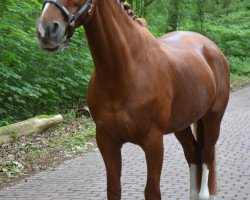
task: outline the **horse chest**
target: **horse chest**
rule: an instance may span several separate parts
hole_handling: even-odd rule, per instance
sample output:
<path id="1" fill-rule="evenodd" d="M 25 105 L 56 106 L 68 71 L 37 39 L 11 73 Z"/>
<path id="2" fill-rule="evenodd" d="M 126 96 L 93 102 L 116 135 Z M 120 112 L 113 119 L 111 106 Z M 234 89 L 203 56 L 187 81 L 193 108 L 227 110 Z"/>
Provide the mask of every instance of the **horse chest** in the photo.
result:
<path id="1" fill-rule="evenodd" d="M 131 118 L 125 109 L 121 109 L 114 111 L 115 110 L 104 109 L 100 109 L 97 114 L 97 115 L 93 117 L 95 120 L 96 125 L 97 129 L 106 135 L 108 135 L 119 140 L 123 140 L 127 142 L 131 142 L 136 143 L 137 137 L 139 130 L 136 124 Z"/>
<path id="2" fill-rule="evenodd" d="M 159 106 L 156 108 L 157 103 L 152 100 L 144 100 L 147 98 L 143 98 L 139 103 L 131 103 L 135 101 L 134 97 L 130 99 L 126 99 L 126 101 L 111 101 L 109 98 L 109 101 L 102 99 L 104 101 L 97 101 L 100 103 L 95 103 L 89 102 L 90 111 L 95 122 L 98 130 L 112 137 L 116 137 L 122 139 L 126 142 L 138 143 L 140 137 L 146 137 L 147 133 L 149 133 L 152 127 L 155 126 L 155 121 L 156 115 L 158 116 L 159 112 L 157 111 Z M 167 117 L 163 116 L 164 120 L 162 124 L 166 125 L 165 121 Z M 136 98 L 139 98 L 137 94 Z M 137 99 L 136 102 L 140 101 Z"/>

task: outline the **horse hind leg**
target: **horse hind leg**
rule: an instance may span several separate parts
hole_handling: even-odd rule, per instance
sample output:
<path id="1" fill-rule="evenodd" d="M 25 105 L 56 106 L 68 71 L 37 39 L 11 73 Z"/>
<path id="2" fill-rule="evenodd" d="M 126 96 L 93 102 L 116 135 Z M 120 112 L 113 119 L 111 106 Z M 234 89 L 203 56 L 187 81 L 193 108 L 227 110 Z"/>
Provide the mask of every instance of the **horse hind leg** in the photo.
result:
<path id="1" fill-rule="evenodd" d="M 193 200 L 197 200 L 198 198 L 198 186 L 197 182 L 198 174 L 198 166 L 200 166 L 200 153 L 198 144 L 195 139 L 190 126 L 185 129 L 174 133 L 176 137 L 181 144 L 183 148 L 185 157 L 189 165 L 190 173 L 190 199 Z"/>
<path id="2" fill-rule="evenodd" d="M 228 99 L 229 94 L 227 90 L 225 90 L 226 92 L 219 94 L 213 105 L 210 109 L 202 118 L 199 122 L 201 127 L 197 134 L 197 140 L 201 150 L 201 164 L 202 172 L 201 185 L 199 195 L 199 199 L 202 200 L 211 199 L 210 195 L 215 197 L 217 190 L 216 177 L 215 146 L 220 134 L 220 127 L 223 116 L 227 105 Z"/>
<path id="3" fill-rule="evenodd" d="M 212 105 L 208 111 L 197 123 L 200 124 L 200 128 L 197 132 L 197 141 L 199 145 L 201 152 L 201 163 L 200 170 L 202 171 L 201 178 L 201 183 L 199 195 L 199 199 L 202 200 L 211 199 L 210 195 L 216 195 L 216 191 L 217 187 L 216 182 L 216 174 L 215 151 L 215 146 L 219 136 L 220 132 L 220 127 L 223 116 L 228 102 L 230 90 L 230 69 L 225 57 L 221 52 L 219 52 L 210 46 L 204 46 L 204 55 L 206 59 L 212 70 L 217 78 L 217 95 Z"/>
<path id="4" fill-rule="evenodd" d="M 215 196 L 216 194 L 216 173 L 215 152 L 215 146 L 219 136 L 221 119 L 216 119 L 206 118 L 202 120 L 203 126 L 203 132 L 199 133 L 202 140 L 198 141 L 198 142 L 202 143 L 201 149 L 201 167 L 202 173 L 200 190 L 199 195 L 199 199 L 201 200 L 205 200 L 210 199 L 210 195 Z"/>
<path id="5" fill-rule="evenodd" d="M 190 171 L 190 200 L 205 200 L 210 199 L 210 194 L 215 195 L 216 193 L 215 165 L 215 144 L 218 138 L 219 132 L 220 123 L 208 123 L 204 124 L 202 120 L 198 120 L 194 125 L 194 133 L 192 133 L 191 126 L 181 131 L 175 133 L 176 138 L 178 139 L 181 144 L 183 148 L 186 159 L 189 165 Z"/>

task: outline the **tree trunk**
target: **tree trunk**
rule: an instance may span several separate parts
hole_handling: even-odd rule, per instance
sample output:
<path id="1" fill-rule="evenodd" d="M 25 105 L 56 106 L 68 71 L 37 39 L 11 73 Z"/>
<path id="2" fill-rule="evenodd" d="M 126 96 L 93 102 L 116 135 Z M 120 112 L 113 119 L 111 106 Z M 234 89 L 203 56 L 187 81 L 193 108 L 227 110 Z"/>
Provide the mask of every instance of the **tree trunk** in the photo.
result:
<path id="1" fill-rule="evenodd" d="M 140 0 L 136 0 L 135 3 L 136 10 L 138 14 L 141 14 L 141 7 L 140 4 L 141 6 L 141 1 Z"/>
<path id="2" fill-rule="evenodd" d="M 231 1 L 232 0 L 224 0 L 223 8 L 226 9 L 230 7 Z"/>
<path id="3" fill-rule="evenodd" d="M 167 25 L 166 32 L 176 31 L 178 26 L 179 10 L 179 8 L 180 0 L 170 0 L 169 12 Z"/>
<path id="4" fill-rule="evenodd" d="M 206 5 L 204 4 L 206 4 L 206 0 L 198 0 L 198 11 L 199 15 L 200 29 L 201 33 L 203 30 L 203 26 L 205 19 L 205 9 Z"/>
<path id="5" fill-rule="evenodd" d="M 218 15 L 219 17 L 219 11 L 218 10 L 219 4 L 219 0 L 214 0 L 211 5 L 211 3 L 210 2 L 211 9 L 210 7 L 211 11 L 212 13 L 213 11 L 213 15 L 217 17 Z"/>
<path id="6" fill-rule="evenodd" d="M 231 0 L 224 0 L 223 8 L 224 8 L 226 14 L 227 16 L 230 12 L 230 10 Z"/>
<path id="7" fill-rule="evenodd" d="M 62 115 L 58 115 L 51 117 L 47 116 L 43 116 L 31 118 L 27 120 L 23 121 L 13 124 L 7 125 L 9 126 L 0 127 L 0 143 L 5 143 L 14 140 L 18 139 L 19 137 L 34 134 L 39 134 L 43 132 L 52 126 L 59 123 L 63 121 L 63 119 Z"/>

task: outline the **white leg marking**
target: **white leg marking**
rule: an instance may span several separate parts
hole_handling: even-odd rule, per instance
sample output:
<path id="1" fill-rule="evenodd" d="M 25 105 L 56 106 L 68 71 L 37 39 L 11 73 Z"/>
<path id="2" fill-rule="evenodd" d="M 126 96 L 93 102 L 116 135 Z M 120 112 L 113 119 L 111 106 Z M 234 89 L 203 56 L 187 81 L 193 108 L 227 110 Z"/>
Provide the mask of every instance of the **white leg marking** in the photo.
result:
<path id="1" fill-rule="evenodd" d="M 198 193 L 196 184 L 197 172 L 197 165 L 193 164 L 190 164 L 190 200 L 197 200 L 198 198 Z"/>
<path id="2" fill-rule="evenodd" d="M 208 184 L 209 171 L 208 168 L 206 164 L 202 164 L 202 177 L 201 188 L 199 194 L 199 200 L 209 200 L 210 198 Z"/>

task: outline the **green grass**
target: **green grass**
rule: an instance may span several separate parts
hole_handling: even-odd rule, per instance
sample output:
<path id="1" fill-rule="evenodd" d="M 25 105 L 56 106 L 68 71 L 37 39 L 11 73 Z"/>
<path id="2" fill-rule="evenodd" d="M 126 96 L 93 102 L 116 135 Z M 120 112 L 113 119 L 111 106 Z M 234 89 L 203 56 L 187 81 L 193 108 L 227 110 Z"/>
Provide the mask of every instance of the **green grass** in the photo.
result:
<path id="1" fill-rule="evenodd" d="M 231 73 L 231 88 L 232 90 L 236 90 L 237 89 L 245 86 L 249 84 L 250 84 L 250 74 L 248 75 L 240 75 L 236 73 Z"/>
<path id="2" fill-rule="evenodd" d="M 18 140 L 20 137 L 20 136 L 17 132 L 13 131 L 14 132 L 9 133 L 10 137 L 14 140 Z"/>
<path id="3" fill-rule="evenodd" d="M 244 86 L 250 83 L 250 58 L 249 58 L 242 60 L 238 58 L 234 57 L 231 57 L 227 60 L 229 60 L 231 72 L 231 89 L 233 89 L 233 90 Z"/>

